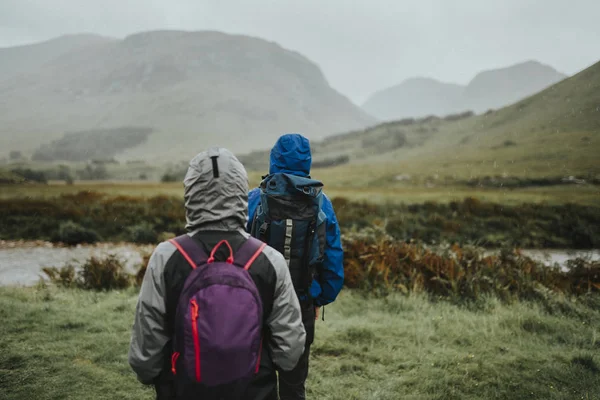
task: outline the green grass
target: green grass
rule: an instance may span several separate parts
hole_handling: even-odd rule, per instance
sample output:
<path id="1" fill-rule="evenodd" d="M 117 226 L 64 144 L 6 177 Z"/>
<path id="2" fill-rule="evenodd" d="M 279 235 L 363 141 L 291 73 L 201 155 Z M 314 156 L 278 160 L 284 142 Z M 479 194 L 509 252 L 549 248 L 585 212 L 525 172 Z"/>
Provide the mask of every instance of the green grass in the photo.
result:
<path id="1" fill-rule="evenodd" d="M 600 399 L 600 331 L 600 309 L 557 299 L 559 307 L 549 309 L 533 303 L 517 303 L 506 305 L 492 299 L 481 301 L 477 307 L 465 308 L 442 302 L 436 303 L 416 295 L 406 297 L 397 295 L 382 299 L 368 298 L 346 289 L 336 303 L 326 308 L 325 322 L 318 320 L 308 385 L 308 397 L 321 400 L 386 399 Z M 153 392 L 138 383 L 127 363 L 128 344 L 137 294 L 133 289 L 122 292 L 96 293 L 39 286 L 35 288 L 0 288 L 0 399 L 153 399 Z"/>
<path id="2" fill-rule="evenodd" d="M 462 186 L 437 186 L 429 188 L 424 186 L 380 186 L 370 187 L 365 185 L 358 187 L 354 184 L 344 187 L 344 180 L 339 179 L 330 171 L 324 170 L 314 175 L 325 182 L 325 191 L 330 198 L 342 197 L 357 201 L 368 201 L 372 203 L 413 204 L 434 201 L 442 203 L 462 200 L 467 197 L 474 197 L 484 201 L 510 205 L 529 203 L 563 204 L 568 202 L 585 205 L 597 205 L 600 201 L 600 185 L 564 185 L 513 189 L 473 188 Z M 73 194 L 83 191 L 95 191 L 115 196 L 152 197 L 158 195 L 173 196 L 183 198 L 183 185 L 180 181 L 175 183 L 86 181 L 68 185 L 62 183 L 15 185 L 0 185 L 0 199 L 32 197 L 52 198 L 65 194 Z M 253 173 L 250 177 L 251 187 L 256 187 L 260 179 L 259 174 Z"/>
<path id="3" fill-rule="evenodd" d="M 102 294 L 90 292 L 72 292 L 65 290 L 3 289 L 0 296 L 0 314 L 3 322 L 0 329 L 0 399 L 152 399 L 151 392 L 142 388 L 131 374 L 127 361 L 127 351 L 135 299 L 134 292 Z"/>

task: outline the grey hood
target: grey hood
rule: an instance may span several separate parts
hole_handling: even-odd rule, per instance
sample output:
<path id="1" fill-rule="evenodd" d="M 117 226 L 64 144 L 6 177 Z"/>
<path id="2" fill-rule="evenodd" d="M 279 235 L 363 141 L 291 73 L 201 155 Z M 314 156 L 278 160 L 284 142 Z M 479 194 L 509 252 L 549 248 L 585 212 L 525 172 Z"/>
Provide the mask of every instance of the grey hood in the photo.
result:
<path id="1" fill-rule="evenodd" d="M 248 179 L 246 170 L 236 157 L 228 149 L 215 147 L 200 153 L 191 160 L 184 181 L 184 195 L 186 211 L 186 229 L 191 232 L 199 229 L 231 231 L 236 230 L 243 231 L 247 221 L 248 209 Z"/>

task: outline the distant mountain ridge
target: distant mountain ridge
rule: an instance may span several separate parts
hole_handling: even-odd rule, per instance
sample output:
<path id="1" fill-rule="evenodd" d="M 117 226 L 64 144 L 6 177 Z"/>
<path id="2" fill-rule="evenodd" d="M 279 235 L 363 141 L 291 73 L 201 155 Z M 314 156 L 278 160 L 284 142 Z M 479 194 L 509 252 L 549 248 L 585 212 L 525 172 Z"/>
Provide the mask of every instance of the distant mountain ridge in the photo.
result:
<path id="1" fill-rule="evenodd" d="M 576 182 L 570 176 L 577 176 L 589 182 L 600 182 L 600 165 L 598 157 L 600 153 L 600 60 L 584 70 L 514 104 L 475 116 L 465 113 L 448 117 L 407 118 L 332 137 L 313 145 L 315 150 L 313 162 L 343 160 L 343 163 L 335 164 L 328 170 L 315 171 L 315 175 L 322 176 L 326 184 L 344 187 L 363 184 L 389 186 L 402 185 L 405 180 L 435 184 L 459 180 L 501 183 L 510 177 L 530 178 L 534 177 L 549 178 L 546 182 Z M 263 169 L 268 154 L 257 155 L 250 160 Z M 395 137 L 403 139 L 390 143 L 385 141 Z"/>
<path id="2" fill-rule="evenodd" d="M 428 115 L 444 115 L 462 109 L 459 105 L 464 88 L 462 85 L 441 82 L 435 79 L 418 77 L 407 79 L 400 84 L 378 92 L 371 96 L 363 106 L 366 111 L 378 118 L 384 120 L 390 120 L 408 117 L 416 117 Z"/>
<path id="3" fill-rule="evenodd" d="M 119 155 L 124 158 L 167 160 L 186 159 L 210 145 L 222 145 L 236 151 L 246 151 L 270 146 L 281 133 L 295 131 L 317 139 L 331 133 L 366 127 L 376 120 L 331 87 L 319 67 L 301 54 L 262 39 L 216 32 L 152 31 L 135 34 L 120 40 L 85 35 L 64 37 L 38 44 L 16 48 L 0 49 L 0 59 L 9 61 L 10 67 L 0 68 L 0 147 L 2 151 L 21 150 L 30 154 L 40 146 L 62 137 L 66 132 L 89 131 L 134 126 L 151 129 L 152 133 L 145 142 Z"/>
<path id="4" fill-rule="evenodd" d="M 0 80 L 5 79 L 31 71 L 40 66 L 64 54 L 87 46 L 115 41 L 115 39 L 93 34 L 80 34 L 76 35 L 65 35 L 43 42 L 26 45 L 12 47 L 0 48 L 0 54 L 1 58 L 0 67 Z"/>
<path id="5" fill-rule="evenodd" d="M 400 84 L 377 92 L 370 97 L 363 105 L 363 109 L 372 115 L 383 120 L 391 120 L 412 117 L 422 117 L 430 115 L 442 116 L 463 111 L 469 110 L 479 113 L 509 105 L 536 93 L 568 77 L 551 67 L 535 61 L 527 61 L 513 66 L 480 72 L 466 86 L 441 82 L 433 79 L 425 78 L 414 78 L 406 80 Z"/>

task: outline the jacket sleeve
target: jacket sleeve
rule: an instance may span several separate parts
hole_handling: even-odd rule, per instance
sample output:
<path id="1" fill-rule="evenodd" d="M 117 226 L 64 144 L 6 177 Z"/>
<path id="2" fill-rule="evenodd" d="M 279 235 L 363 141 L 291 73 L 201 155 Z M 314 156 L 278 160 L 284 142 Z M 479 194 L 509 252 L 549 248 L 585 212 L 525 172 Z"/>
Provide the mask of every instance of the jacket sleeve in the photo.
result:
<path id="1" fill-rule="evenodd" d="M 257 209 L 260 202 L 260 188 L 255 188 L 249 192 L 248 199 L 248 219 L 246 229 L 247 232 L 251 232 L 252 222 Z"/>
<path id="2" fill-rule="evenodd" d="M 270 345 L 273 362 L 282 370 L 289 371 L 296 366 L 304 350 L 306 338 L 306 332 L 303 324 L 300 305 L 292 283 L 290 274 L 285 260 L 282 255 L 268 245 L 264 251 L 274 268 L 277 276 L 275 286 L 273 306 L 267 321 L 271 331 L 271 341 Z"/>
<path id="3" fill-rule="evenodd" d="M 169 258 L 165 253 L 172 254 L 173 250 L 168 247 L 173 247 L 170 243 L 162 243 L 156 248 L 149 261 L 140 291 L 136 308 L 128 357 L 129 364 L 136 374 L 139 381 L 144 384 L 151 384 L 156 377 L 160 374 L 164 364 L 164 356 L 163 349 L 169 339 L 165 327 L 165 315 L 166 311 L 165 296 L 165 284 L 163 275 L 164 267 Z"/>
<path id="4" fill-rule="evenodd" d="M 344 281 L 343 250 L 341 243 L 341 235 L 339 225 L 331 202 L 328 197 L 323 196 L 323 210 L 326 216 L 326 242 L 322 267 L 319 272 L 319 283 L 321 287 L 321 292 L 315 300 L 316 306 L 323 306 L 333 302 L 337 297 L 343 286 Z"/>

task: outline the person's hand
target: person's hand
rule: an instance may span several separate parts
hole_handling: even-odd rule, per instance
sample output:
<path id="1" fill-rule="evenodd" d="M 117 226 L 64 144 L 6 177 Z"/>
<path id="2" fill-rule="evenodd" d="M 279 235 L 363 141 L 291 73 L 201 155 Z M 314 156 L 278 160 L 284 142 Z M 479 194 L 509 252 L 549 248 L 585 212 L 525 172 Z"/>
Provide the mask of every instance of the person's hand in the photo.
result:
<path id="1" fill-rule="evenodd" d="M 320 308 L 319 307 L 315 307 L 315 320 L 318 320 L 319 316 L 319 312 Z"/>

